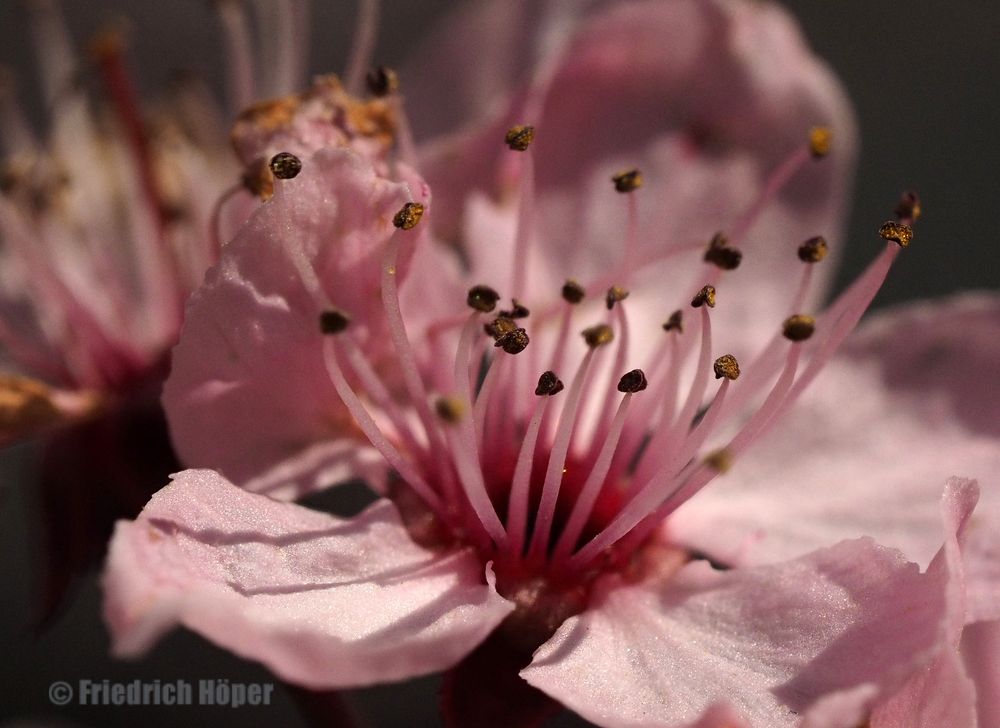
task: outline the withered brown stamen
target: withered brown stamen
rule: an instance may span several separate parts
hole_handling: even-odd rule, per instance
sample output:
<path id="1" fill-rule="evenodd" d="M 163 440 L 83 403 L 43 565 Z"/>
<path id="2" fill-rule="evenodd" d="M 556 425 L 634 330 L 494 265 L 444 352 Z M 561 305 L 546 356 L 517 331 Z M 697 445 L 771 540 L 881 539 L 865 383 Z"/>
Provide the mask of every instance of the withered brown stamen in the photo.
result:
<path id="1" fill-rule="evenodd" d="M 812 127 L 809 133 L 809 146 L 810 152 L 814 158 L 822 158 L 829 154 L 832 144 L 832 131 L 827 127 L 822 126 Z"/>
<path id="2" fill-rule="evenodd" d="M 801 261 L 808 263 L 817 263 L 824 259 L 828 253 L 828 245 L 824 238 L 820 236 L 815 236 L 805 241 L 798 249 L 798 256 Z"/>
<path id="3" fill-rule="evenodd" d="M 279 179 L 285 180 L 295 178 L 300 172 L 302 168 L 302 163 L 300 159 L 293 154 L 286 152 L 280 152 L 272 157 L 269 162 L 269 167 L 274 176 Z"/>
<path id="4" fill-rule="evenodd" d="M 735 357 L 730 354 L 725 354 L 714 361 L 714 370 L 716 379 L 725 378 L 731 380 L 736 380 L 740 375 L 739 365 Z"/>
<path id="5" fill-rule="evenodd" d="M 499 316 L 511 319 L 525 318 L 530 315 L 530 310 L 516 299 L 512 299 L 512 308 L 509 310 L 503 310 L 499 312 Z"/>
<path id="6" fill-rule="evenodd" d="M 336 309 L 322 311 L 319 317 L 320 332 L 326 335 L 333 335 L 338 334 L 346 330 L 350 323 L 351 319 L 346 313 Z"/>
<path id="7" fill-rule="evenodd" d="M 534 393 L 539 396 L 552 396 L 563 390 L 564 384 L 553 371 L 549 370 L 542 373 L 539 378 L 537 386 Z"/>
<path id="8" fill-rule="evenodd" d="M 613 330 L 606 324 L 599 324 L 585 329 L 580 333 L 584 338 L 587 345 L 593 349 L 610 343 L 614 338 Z"/>
<path id="9" fill-rule="evenodd" d="M 911 191 L 907 191 L 902 194 L 900 201 L 894 211 L 898 220 L 908 220 L 914 223 L 920 216 L 922 211 L 919 197 L 916 192 Z"/>
<path id="10" fill-rule="evenodd" d="M 458 423 L 465 414 L 465 407 L 464 403 L 460 398 L 452 396 L 444 396 L 438 398 L 435 403 L 435 410 L 438 416 L 444 421 L 450 424 Z"/>
<path id="11" fill-rule="evenodd" d="M 394 70 L 385 66 L 379 66 L 368 71 L 366 78 L 367 85 L 370 92 L 377 97 L 385 97 L 398 91 L 399 87 L 399 81 L 398 76 Z"/>
<path id="12" fill-rule="evenodd" d="M 621 377 L 617 387 L 618 391 L 624 393 L 635 393 L 643 390 L 647 388 L 648 383 L 644 373 L 641 369 L 635 369 L 628 372 Z"/>
<path id="13" fill-rule="evenodd" d="M 899 246 L 904 248 L 909 246 L 913 237 L 913 231 L 910 226 L 900 222 L 892 221 L 887 221 L 879 228 L 879 234 L 884 240 L 896 242 Z"/>
<path id="14" fill-rule="evenodd" d="M 393 224 L 396 228 L 404 230 L 410 230 L 416 226 L 419 222 L 424 213 L 425 209 L 422 204 L 414 202 L 407 202 L 393 218 Z"/>
<path id="15" fill-rule="evenodd" d="M 535 133 L 534 127 L 529 125 L 516 125 L 507 131 L 505 137 L 505 142 L 510 149 L 514 151 L 526 151 L 534 139 Z"/>
<path id="16" fill-rule="evenodd" d="M 681 310 L 677 310 L 671 314 L 667 321 L 661 327 L 667 332 L 675 330 L 679 333 L 683 333 L 683 315 Z"/>
<path id="17" fill-rule="evenodd" d="M 562 287 L 561 294 L 564 300 L 571 304 L 578 304 L 585 298 L 585 289 L 576 281 L 572 279 L 568 279 Z"/>
<path id="18" fill-rule="evenodd" d="M 643 178 L 641 173 L 637 168 L 620 172 L 612 176 L 612 180 L 616 191 L 620 193 L 629 193 L 641 187 L 643 183 Z"/>
<path id="19" fill-rule="evenodd" d="M 704 460 L 705 464 L 714 469 L 721 474 L 727 472 L 731 469 L 733 462 L 732 454 L 728 450 L 723 448 L 708 454 Z"/>
<path id="20" fill-rule="evenodd" d="M 504 335 L 512 332 L 518 328 L 515 322 L 508 317 L 503 316 L 499 316 L 492 321 L 484 324 L 484 331 L 496 340 Z"/>
<path id="21" fill-rule="evenodd" d="M 494 310 L 499 299 L 500 295 L 491 287 L 484 285 L 474 285 L 468 292 L 466 301 L 468 306 L 477 311 L 488 313 Z"/>
<path id="22" fill-rule="evenodd" d="M 519 353 L 525 349 L 530 341 L 525 329 L 521 328 L 515 328 L 514 330 L 505 333 L 496 339 L 494 346 L 502 348 L 504 352 L 514 355 Z"/>
<path id="23" fill-rule="evenodd" d="M 728 240 L 724 234 L 720 232 L 714 235 L 709 244 L 709 246 L 704 255 L 704 261 L 715 265 L 722 270 L 734 270 L 739 267 L 743 256 L 742 251 L 729 245 Z"/>
<path id="24" fill-rule="evenodd" d="M 620 286 L 614 285 L 607 290 L 605 299 L 608 310 L 611 310 L 615 304 L 624 300 L 628 297 L 629 291 Z"/>
<path id="25" fill-rule="evenodd" d="M 801 314 L 796 314 L 786 319 L 783 324 L 783 333 L 784 337 L 794 342 L 798 342 L 808 340 L 814 332 L 815 328 L 815 320 L 812 316 Z"/>
<path id="26" fill-rule="evenodd" d="M 692 307 L 698 308 L 706 305 L 711 308 L 714 308 L 716 304 L 716 289 L 710 285 L 705 285 L 694 297 L 691 302 Z"/>

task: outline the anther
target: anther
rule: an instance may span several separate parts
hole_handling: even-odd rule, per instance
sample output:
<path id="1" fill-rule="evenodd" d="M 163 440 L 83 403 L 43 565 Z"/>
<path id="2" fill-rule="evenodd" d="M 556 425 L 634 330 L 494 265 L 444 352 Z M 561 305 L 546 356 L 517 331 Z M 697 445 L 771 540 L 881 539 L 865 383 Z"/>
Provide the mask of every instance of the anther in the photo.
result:
<path id="1" fill-rule="evenodd" d="M 921 211 L 921 206 L 918 194 L 912 191 L 908 191 L 903 193 L 899 202 L 894 212 L 898 220 L 907 220 L 914 222 L 920 217 Z"/>
<path id="2" fill-rule="evenodd" d="M 516 299 L 512 299 L 512 308 L 509 310 L 503 310 L 499 312 L 499 316 L 510 319 L 527 318 L 530 314 L 530 310 Z"/>
<path id="3" fill-rule="evenodd" d="M 585 289 L 576 281 L 572 279 L 568 279 L 564 284 L 561 291 L 562 296 L 564 300 L 571 304 L 578 304 L 585 298 Z"/>
<path id="4" fill-rule="evenodd" d="M 491 287 L 484 285 L 476 285 L 469 289 L 466 301 L 468 306 L 479 312 L 488 313 L 494 310 L 499 299 L 500 295 Z"/>
<path id="5" fill-rule="evenodd" d="M 710 285 L 705 285 L 694 297 L 691 302 L 692 307 L 698 308 L 706 305 L 711 308 L 714 308 L 716 304 L 716 289 Z"/>
<path id="6" fill-rule="evenodd" d="M 809 133 L 809 146 L 810 152 L 814 158 L 822 158 L 829 154 L 831 148 L 832 138 L 832 132 L 828 127 L 820 126 L 812 128 Z"/>
<path id="7" fill-rule="evenodd" d="M 322 311 L 319 317 L 319 324 L 321 333 L 325 335 L 334 335 L 343 332 L 350 325 L 350 317 L 345 313 L 336 309 Z"/>
<path id="8" fill-rule="evenodd" d="M 393 69 L 383 66 L 379 66 L 368 71 L 366 78 L 367 85 L 369 90 L 374 96 L 381 97 L 385 97 L 398 91 L 399 87 L 399 83 L 398 76 Z"/>
<path id="9" fill-rule="evenodd" d="M 824 238 L 820 236 L 815 236 L 805 241 L 798 249 L 798 256 L 801 261 L 808 263 L 817 263 L 824 259 L 828 253 L 828 245 Z"/>
<path id="10" fill-rule="evenodd" d="M 783 333 L 784 337 L 794 342 L 799 342 L 804 341 L 810 338 L 814 332 L 815 328 L 815 320 L 812 316 L 801 314 L 797 314 L 786 319 L 783 324 Z"/>
<path id="11" fill-rule="evenodd" d="M 624 300 L 628 297 L 629 291 L 620 286 L 614 285 L 608 289 L 605 299 L 608 310 L 611 310 L 615 304 Z"/>
<path id="12" fill-rule="evenodd" d="M 506 353 L 514 355 L 519 353 L 525 349 L 529 343 L 529 338 L 524 328 L 515 328 L 514 330 L 505 333 L 496 339 L 494 346 L 502 348 Z"/>
<path id="13" fill-rule="evenodd" d="M 393 218 L 393 225 L 397 228 L 404 230 L 410 230 L 416 226 L 419 222 L 424 213 L 425 209 L 422 204 L 414 202 L 407 202 Z"/>
<path id="14" fill-rule="evenodd" d="M 599 324 L 583 330 L 581 333 L 588 347 L 595 349 L 600 346 L 610 343 L 614 338 L 613 330 L 606 324 Z"/>
<path id="15" fill-rule="evenodd" d="M 900 222 L 892 221 L 887 221 L 879 228 L 879 234 L 884 240 L 896 242 L 901 247 L 908 247 L 912 241 L 913 235 L 913 231 L 910 226 Z"/>
<path id="16" fill-rule="evenodd" d="M 302 168 L 302 161 L 296 156 L 287 152 L 280 152 L 272 157 L 269 162 L 269 167 L 274 176 L 279 179 L 285 180 L 295 178 L 300 172 Z"/>
<path id="17" fill-rule="evenodd" d="M 453 396 L 444 396 L 438 398 L 435 403 L 435 410 L 438 416 L 444 421 L 450 424 L 454 424 L 460 421 L 465 413 L 465 407 L 464 403 L 460 398 Z"/>
<path id="18" fill-rule="evenodd" d="M 724 234 L 720 232 L 714 235 L 704 256 L 704 261 L 715 265 L 722 270 L 734 270 L 739 266 L 742 260 L 742 251 L 729 245 L 728 240 Z"/>
<path id="19" fill-rule="evenodd" d="M 641 369 L 635 369 L 628 372 L 621 377 L 617 387 L 618 391 L 624 393 L 635 393 L 646 389 L 648 384 L 647 380 L 644 373 Z"/>
<path id="20" fill-rule="evenodd" d="M 735 357 L 730 354 L 725 354 L 714 361 L 714 370 L 716 379 L 725 378 L 729 380 L 736 380 L 740 375 L 739 365 Z"/>
<path id="21" fill-rule="evenodd" d="M 490 322 L 484 324 L 484 331 L 496 340 L 499 340 L 501 337 L 514 331 L 518 328 L 515 322 L 508 317 L 500 316 Z"/>
<path id="22" fill-rule="evenodd" d="M 733 462 L 732 454 L 727 450 L 723 448 L 712 452 L 705 457 L 704 463 L 718 472 L 723 474 L 727 472 L 731 469 Z"/>
<path id="23" fill-rule="evenodd" d="M 662 326 L 664 330 L 669 332 L 675 330 L 679 333 L 683 333 L 683 315 L 681 310 L 674 311 Z"/>
<path id="24" fill-rule="evenodd" d="M 563 390 L 564 384 L 553 371 L 549 370 L 542 373 L 539 378 L 538 383 L 535 390 L 535 394 L 539 396 L 552 396 Z"/>
<path id="25" fill-rule="evenodd" d="M 511 150 L 516 151 L 526 151 L 534 139 L 535 133 L 534 127 L 529 125 L 517 125 L 510 128 L 506 133 L 504 141 Z"/>
<path id="26" fill-rule="evenodd" d="M 620 193 L 629 193 L 641 187 L 643 183 L 643 178 L 641 172 L 637 169 L 628 170 L 620 172 L 612 176 L 612 180 L 616 191 Z"/>

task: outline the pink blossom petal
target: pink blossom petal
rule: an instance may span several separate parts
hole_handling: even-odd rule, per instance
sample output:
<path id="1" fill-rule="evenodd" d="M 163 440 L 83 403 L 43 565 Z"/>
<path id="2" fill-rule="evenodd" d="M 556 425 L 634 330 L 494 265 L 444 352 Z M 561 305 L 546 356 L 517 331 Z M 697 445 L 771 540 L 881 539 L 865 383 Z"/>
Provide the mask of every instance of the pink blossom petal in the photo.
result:
<path id="1" fill-rule="evenodd" d="M 938 638 L 933 661 L 915 671 L 898 690 L 881 693 L 874 685 L 864 686 L 825 698 L 810 710 L 803 723 L 803 728 L 852 728 L 867 719 L 874 728 L 934 728 L 942 726 L 971 728 L 976 725 L 975 689 L 966 674 L 957 650 L 964 626 L 965 595 L 962 556 L 959 544 L 965 540 L 966 525 L 978 499 L 979 489 L 974 481 L 954 479 L 946 486 L 940 508 L 945 538 L 944 543 L 928 569 L 926 578 L 937 583 L 932 587 L 943 592 L 945 599 L 945 611 L 938 629 Z"/>
<path id="2" fill-rule="evenodd" d="M 686 1 L 623 3 L 577 19 L 540 119 L 521 119 L 523 95 L 512 96 L 507 107 L 462 135 L 426 146 L 423 169 L 437 192 L 436 226 L 449 237 L 462 229 L 457 219 L 469 213 L 470 193 L 482 189 L 510 206 L 518 199 L 504 170 L 509 153 L 501 142 L 506 127 L 515 122 L 534 123 L 538 134 L 532 148 L 537 172 L 538 252 L 531 266 L 537 279 L 550 270 L 553 279 L 541 283 L 552 291 L 566 277 L 588 278 L 620 264 L 628 205 L 611 190 L 610 174 L 640 164 L 647 184 L 638 193 L 640 254 L 706 241 L 718 230 L 730 228 L 764 186 L 766 177 L 803 144 L 810 126 L 829 123 L 837 135 L 832 156 L 798 174 L 750 230 L 743 267 L 725 281 L 732 300 L 730 328 L 737 339 L 760 327 L 776 328 L 791 294 L 762 280 L 797 279 L 801 265 L 793 250 L 803 239 L 821 233 L 837 244 L 847 179 L 853 164 L 856 129 L 845 96 L 827 69 L 810 54 L 790 16 L 772 5 Z M 701 267 L 700 253 L 694 253 L 646 280 L 661 290 L 691 286 Z M 817 269 L 816 297 L 834 267 L 828 263 Z M 473 255 L 481 246 L 469 243 Z"/>
<path id="3" fill-rule="evenodd" d="M 381 500 L 354 519 L 344 520 L 241 490 L 210 471 L 184 471 L 155 496 L 135 522 L 120 522 L 112 541 L 104 580 L 106 617 L 116 655 L 134 657 L 145 653 L 162 634 L 179 623 L 243 657 L 259 660 L 285 680 L 311 688 L 346 687 L 400 679 L 444 669 L 476 647 L 513 607 L 496 593 L 489 569 L 484 580 L 481 563 L 470 550 L 431 552 L 412 543 L 393 505 Z"/>
<path id="4" fill-rule="evenodd" d="M 863 327 L 788 417 L 729 472 L 678 511 L 668 525 L 672 538 L 724 561 L 756 564 L 780 561 L 837 540 L 866 534 L 901 550 L 921 564 L 927 564 L 940 545 L 937 502 L 941 484 L 954 474 L 981 478 L 982 502 L 971 521 L 965 551 L 970 621 L 1000 617 L 1000 483 L 995 479 L 1000 470 L 1000 389 L 992 384 L 1000 380 L 1000 299 L 984 295 L 965 295 L 944 302 L 905 307 L 877 317 Z"/>
<path id="5" fill-rule="evenodd" d="M 521 673 L 526 680 L 592 721 L 605 726 L 671 725 L 691 720 L 712 703 L 725 699 L 754 725 L 794 726 L 797 713 L 825 694 L 866 684 L 899 684 L 912 666 L 933 655 L 945 609 L 944 593 L 898 553 L 860 538 L 778 565 L 718 572 L 702 561 L 688 564 L 666 582 L 627 584 L 612 576 L 598 584 L 592 609 L 565 622 L 552 639 L 538 650 L 531 665 Z"/>
<path id="6" fill-rule="evenodd" d="M 274 483 L 276 471 L 285 479 L 281 490 L 267 491 L 286 498 L 330 483 L 343 476 L 360 456 L 346 447 L 363 441 L 329 379 L 323 360 L 319 313 L 332 304 L 352 316 L 351 333 L 374 360 L 385 347 L 379 281 L 382 248 L 395 229 L 390 220 L 406 201 L 424 200 L 426 191 L 415 177 L 410 185 L 379 178 L 367 161 L 346 149 L 329 149 L 303 161 L 302 171 L 295 179 L 279 181 L 274 198 L 257 211 L 233 241 L 224 247 L 220 263 L 208 273 L 204 286 L 191 298 L 180 342 L 174 351 L 172 373 L 165 387 L 164 401 L 177 451 L 185 464 L 217 468 L 236 483 Z M 303 280 L 302 269 L 314 280 Z"/>

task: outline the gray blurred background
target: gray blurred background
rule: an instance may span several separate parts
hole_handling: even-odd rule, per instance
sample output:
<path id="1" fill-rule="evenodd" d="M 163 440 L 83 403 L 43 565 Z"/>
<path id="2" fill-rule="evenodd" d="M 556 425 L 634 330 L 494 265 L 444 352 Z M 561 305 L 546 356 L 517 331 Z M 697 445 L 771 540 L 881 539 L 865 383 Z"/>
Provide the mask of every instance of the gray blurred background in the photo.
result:
<path id="1" fill-rule="evenodd" d="M 843 287 L 878 250 L 874 230 L 888 217 L 902 189 L 918 189 L 925 207 L 913 246 L 900 258 L 874 305 L 881 307 L 910 299 L 939 296 L 966 289 L 1000 287 L 996 237 L 985 216 L 998 194 L 1000 107 L 1000 28 L 994 0 L 891 2 L 887 0 L 796 0 L 786 3 L 798 17 L 814 48 L 839 73 L 855 105 L 860 123 L 862 145 L 848 247 L 836 286 Z M 0 453 L 0 574 L 0 641 L 8 657 L 0 663 L 0 718 L 9 724 L 151 726 L 210 721 L 220 726 L 303 725 L 288 693 L 280 685 L 272 707 L 232 709 L 54 708 L 46 698 L 51 681 L 224 678 L 237 682 L 273 680 L 265 670 L 243 662 L 184 632 L 171 635 L 143 663 L 118 663 L 106 659 L 107 641 L 99 616 L 98 590 L 92 580 L 84 585 L 53 626 L 39 634 L 32 631 L 34 535 L 31 526 L 32 501 L 23 485 L 31 482 L 31 445 Z M 151 95 L 178 69 L 195 71 L 221 91 L 222 60 L 217 21 L 207 0 L 65 0 L 64 5 L 75 39 L 82 43 L 109 21 L 128 16 L 132 22 L 130 53 L 144 93 Z M 372 726 L 437 726 L 434 678 L 399 686 L 356 691 L 349 696 Z M 454 0 L 386 1 L 377 61 L 399 66 L 413 40 L 452 4 Z M 342 71 L 350 43 L 355 2 L 313 1 L 312 71 Z M 21 2 L 0 0 L 0 64 L 16 71 L 26 106 L 37 115 L 40 107 L 32 93 L 34 66 Z M 579 724 L 566 717 L 558 725 Z"/>

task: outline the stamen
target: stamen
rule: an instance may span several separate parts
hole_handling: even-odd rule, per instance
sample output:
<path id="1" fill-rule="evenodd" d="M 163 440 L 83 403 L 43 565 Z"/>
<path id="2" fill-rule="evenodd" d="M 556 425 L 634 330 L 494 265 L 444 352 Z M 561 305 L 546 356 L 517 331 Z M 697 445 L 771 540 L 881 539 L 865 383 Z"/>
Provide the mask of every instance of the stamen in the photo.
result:
<path id="1" fill-rule="evenodd" d="M 563 389 L 563 384 L 553 371 L 546 371 L 540 376 L 535 393 L 543 398 L 536 406 L 522 442 L 511 483 L 508 511 L 508 529 L 509 549 L 512 554 L 520 555 L 523 548 L 526 529 L 530 479 L 539 430 L 547 412 L 550 398 Z"/>
<path id="2" fill-rule="evenodd" d="M 572 279 L 568 279 L 562 288 L 561 293 L 564 300 L 571 304 L 578 304 L 585 298 L 585 290 L 578 282 Z"/>
<path id="3" fill-rule="evenodd" d="M 325 335 L 336 335 L 346 330 L 350 324 L 351 318 L 345 313 L 336 309 L 332 309 L 321 312 L 319 319 L 320 331 Z"/>
<path id="4" fill-rule="evenodd" d="M 635 369 L 628 372 L 621 377 L 617 386 L 618 391 L 624 393 L 635 393 L 645 390 L 648 384 L 645 374 L 641 369 Z"/>
<path id="5" fill-rule="evenodd" d="M 619 391 L 625 392 L 604 443 L 574 504 L 567 522 L 553 552 L 553 561 L 560 561 L 569 555 L 578 540 L 593 510 L 594 505 L 601 491 L 612 462 L 624 425 L 629 405 L 633 394 L 646 388 L 645 376 L 641 370 L 633 370 L 622 377 L 622 382 L 628 381 L 628 389 L 623 389 L 619 384 Z"/>
<path id="6" fill-rule="evenodd" d="M 800 314 L 788 317 L 783 324 L 783 336 L 788 339 L 794 342 L 799 342 L 807 340 L 811 337 L 815 329 L 815 319 L 811 316 Z"/>
<path id="7" fill-rule="evenodd" d="M 586 353 L 577 370 L 571 383 L 567 399 L 559 419 L 559 423 L 550 453 L 537 514 L 530 550 L 531 554 L 537 557 L 542 556 L 547 548 L 569 447 L 577 420 L 583 385 L 597 348 L 593 345 Z"/>
<path id="8" fill-rule="evenodd" d="M 810 152 L 814 158 L 821 158 L 827 156 L 831 149 L 833 132 L 827 127 L 822 126 L 812 127 L 809 133 L 809 146 Z"/>
<path id="9" fill-rule="evenodd" d="M 517 125 L 510 128 L 506 133 L 504 141 L 511 150 L 523 152 L 527 150 L 533 141 L 535 134 L 535 128 L 530 125 Z"/>
<path id="10" fill-rule="evenodd" d="M 518 328 L 516 323 L 508 317 L 504 316 L 499 316 L 492 321 L 483 325 L 484 331 L 497 341 L 505 335 L 513 332 Z"/>
<path id="11" fill-rule="evenodd" d="M 683 315 L 681 310 L 675 310 L 670 316 L 666 322 L 662 326 L 663 330 L 668 332 L 676 330 L 679 333 L 683 333 Z"/>
<path id="12" fill-rule="evenodd" d="M 385 66 L 380 66 L 370 70 L 366 76 L 366 81 L 369 91 L 376 97 L 383 97 L 388 96 L 397 92 L 399 88 L 399 81 L 397 73 L 392 69 Z"/>
<path id="13" fill-rule="evenodd" d="M 714 308 L 716 304 L 716 289 L 710 285 L 706 285 L 695 295 L 691 302 L 691 307 L 699 308 L 703 306 L 707 306 L 710 308 Z"/>
<path id="14" fill-rule="evenodd" d="M 714 235 L 704 256 L 704 261 L 712 264 L 723 270 L 729 271 L 737 269 L 742 261 L 743 253 L 738 249 L 730 246 L 727 239 L 723 233 L 719 232 Z"/>
<path id="15" fill-rule="evenodd" d="M 599 324 L 583 330 L 581 333 L 588 347 L 592 350 L 610 343 L 614 338 L 613 330 L 606 324 Z"/>
<path id="16" fill-rule="evenodd" d="M 885 240 L 894 242 L 904 248 L 909 246 L 913 237 L 913 229 L 908 225 L 900 222 L 892 221 L 887 221 L 879 228 L 879 235 Z"/>
<path id="17" fill-rule="evenodd" d="M 540 376 L 534 393 L 539 396 L 552 396 L 563 390 L 564 384 L 553 371 L 547 370 Z"/>
<path id="18" fill-rule="evenodd" d="M 269 167 L 274 176 L 279 179 L 286 180 L 295 178 L 300 172 L 302 168 L 302 163 L 300 159 L 293 154 L 286 152 L 282 152 L 273 156 L 270 160 Z"/>
<path id="19" fill-rule="evenodd" d="M 425 209 L 422 204 L 415 202 L 407 202 L 393 218 L 393 224 L 396 228 L 409 231 L 414 228 L 420 221 L 424 213 Z"/>
<path id="20" fill-rule="evenodd" d="M 466 408 L 462 399 L 454 396 L 444 396 L 438 398 L 435 402 L 435 412 L 442 420 L 449 424 L 455 424 L 461 421 L 466 412 Z"/>
<path id="21" fill-rule="evenodd" d="M 629 193 L 634 191 L 641 187 L 643 183 L 643 178 L 641 172 L 637 169 L 628 170 L 620 172 L 612 176 L 612 180 L 616 191 L 620 193 Z"/>
<path id="22" fill-rule="evenodd" d="M 530 314 L 530 310 L 522 304 L 517 298 L 512 299 L 512 308 L 509 310 L 503 310 L 499 312 L 499 316 L 510 319 L 527 318 Z"/>
<path id="23" fill-rule="evenodd" d="M 478 285 L 471 287 L 467 295 L 467 305 L 480 312 L 487 313 L 492 312 L 495 308 L 500 296 L 493 288 L 485 285 Z"/>
<path id="24" fill-rule="evenodd" d="M 628 297 L 629 291 L 622 287 L 616 285 L 609 288 L 605 298 L 607 309 L 612 310 L 615 304 L 624 300 Z"/>
<path id="25" fill-rule="evenodd" d="M 824 238 L 820 236 L 816 236 L 805 241 L 798 249 L 798 255 L 799 259 L 806 263 L 816 263 L 821 261 L 828 255 L 828 245 Z"/>
<path id="26" fill-rule="evenodd" d="M 716 379 L 724 378 L 728 380 L 736 380 L 740 375 L 740 371 L 738 363 L 735 357 L 729 353 L 716 359 L 713 366 Z"/>
<path id="27" fill-rule="evenodd" d="M 507 332 L 496 339 L 494 346 L 502 348 L 506 353 L 514 355 L 519 353 L 525 349 L 529 343 L 529 338 L 524 328 L 517 328 L 512 331 Z"/>
<path id="28" fill-rule="evenodd" d="M 724 474 L 731 469 L 733 462 L 732 454 L 726 448 L 720 448 L 707 455 L 704 460 L 705 465 L 712 468 L 720 474 Z"/>

